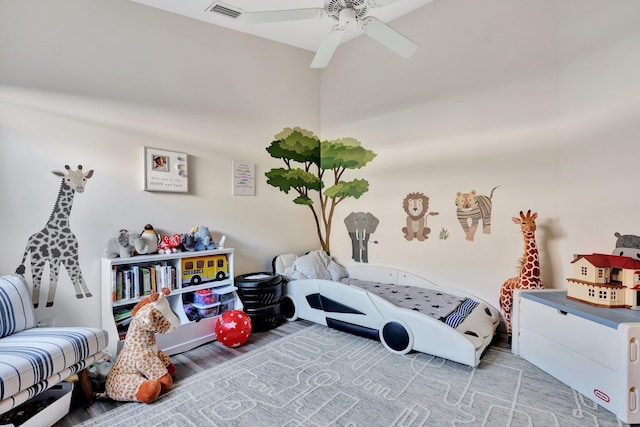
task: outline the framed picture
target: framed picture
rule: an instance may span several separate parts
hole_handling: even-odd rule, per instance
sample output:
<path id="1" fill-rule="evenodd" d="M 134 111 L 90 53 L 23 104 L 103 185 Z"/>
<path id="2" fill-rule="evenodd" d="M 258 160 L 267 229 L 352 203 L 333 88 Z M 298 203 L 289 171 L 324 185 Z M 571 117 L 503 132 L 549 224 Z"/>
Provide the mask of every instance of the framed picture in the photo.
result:
<path id="1" fill-rule="evenodd" d="M 151 191 L 174 192 L 188 192 L 188 155 L 184 153 L 158 149 L 147 147 L 143 147 L 144 171 L 144 191 Z"/>
<path id="2" fill-rule="evenodd" d="M 247 162 L 237 161 L 233 161 L 232 167 L 233 169 L 233 182 L 232 195 L 242 195 L 255 196 L 255 164 Z"/>

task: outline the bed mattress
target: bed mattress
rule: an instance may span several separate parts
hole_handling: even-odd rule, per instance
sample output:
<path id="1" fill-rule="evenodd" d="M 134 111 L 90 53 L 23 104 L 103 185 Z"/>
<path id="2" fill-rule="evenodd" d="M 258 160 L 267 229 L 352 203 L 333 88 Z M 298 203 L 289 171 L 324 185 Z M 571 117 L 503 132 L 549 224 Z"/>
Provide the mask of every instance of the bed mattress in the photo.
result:
<path id="1" fill-rule="evenodd" d="M 435 290 L 406 285 L 398 285 L 362 280 L 348 277 L 340 279 L 340 282 L 350 285 L 355 286 L 379 296 L 399 307 L 416 311 L 442 321 L 455 329 L 480 303 L 469 298 L 449 294 Z"/>

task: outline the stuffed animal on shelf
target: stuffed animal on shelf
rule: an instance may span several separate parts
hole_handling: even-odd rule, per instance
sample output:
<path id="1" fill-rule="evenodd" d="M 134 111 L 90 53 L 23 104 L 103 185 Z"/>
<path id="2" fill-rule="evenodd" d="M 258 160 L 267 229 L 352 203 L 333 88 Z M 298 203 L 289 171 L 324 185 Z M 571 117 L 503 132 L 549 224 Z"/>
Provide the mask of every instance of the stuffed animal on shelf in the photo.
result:
<path id="1" fill-rule="evenodd" d="M 613 255 L 624 256 L 633 258 L 637 260 L 640 259 L 640 236 L 627 234 L 628 235 L 622 235 L 617 232 L 613 235 L 617 238 L 615 248 L 612 253 Z"/>
<path id="2" fill-rule="evenodd" d="M 147 246 L 147 250 L 144 254 L 153 254 L 158 252 L 158 246 L 161 242 L 161 238 L 160 234 L 156 232 L 154 228 L 151 224 L 146 224 L 143 231 L 140 235 L 143 240 Z M 143 254 L 142 252 L 138 253 Z"/>
<path id="3" fill-rule="evenodd" d="M 169 236 L 166 235 L 162 237 L 161 241 L 158 246 L 158 253 L 163 254 L 168 254 L 173 253 L 180 252 L 181 242 L 181 235 L 176 233 L 175 235 Z"/>
<path id="4" fill-rule="evenodd" d="M 132 320 L 127 332 L 123 348 L 118 354 L 106 381 L 105 390 L 108 397 L 114 400 L 123 401 L 136 401 L 147 403 L 154 401 L 160 394 L 170 389 L 173 384 L 172 378 L 175 373 L 175 367 L 168 356 L 163 351 L 158 349 L 155 336 L 156 333 L 171 333 L 179 327 L 180 322 L 175 313 L 171 310 L 167 296 L 171 292 L 164 287 L 161 293 L 155 292 L 138 302 L 132 311 Z"/>
<path id="5" fill-rule="evenodd" d="M 182 234 L 181 240 L 183 247 L 188 251 L 198 251 L 216 249 L 216 245 L 211 236 L 208 227 L 204 226 L 198 226 L 192 228 L 189 233 Z"/>
<path id="6" fill-rule="evenodd" d="M 190 252 L 195 251 L 195 238 L 193 234 L 191 233 L 185 233 L 181 235 L 181 244 L 185 251 L 189 251 Z"/>
<path id="7" fill-rule="evenodd" d="M 142 238 L 137 233 L 129 232 L 125 229 L 121 229 L 118 235 L 110 239 L 107 243 L 105 250 L 104 250 L 106 258 L 124 257 L 130 257 L 136 254 L 147 253 L 148 249 L 148 246 Z"/>

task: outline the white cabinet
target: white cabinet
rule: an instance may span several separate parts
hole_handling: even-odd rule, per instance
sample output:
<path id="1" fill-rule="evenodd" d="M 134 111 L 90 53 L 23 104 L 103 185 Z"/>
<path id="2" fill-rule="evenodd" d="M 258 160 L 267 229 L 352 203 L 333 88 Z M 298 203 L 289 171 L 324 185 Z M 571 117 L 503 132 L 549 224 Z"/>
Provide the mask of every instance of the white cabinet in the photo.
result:
<path id="1" fill-rule="evenodd" d="M 624 308 L 603 308 L 568 299 L 564 291 L 552 290 L 522 291 L 517 289 L 514 293 L 514 304 L 512 312 L 512 352 L 529 361 L 613 413 L 622 421 L 628 423 L 640 423 L 640 312 Z"/>
<path id="2" fill-rule="evenodd" d="M 236 293 L 234 285 L 233 258 L 234 250 L 226 248 L 204 251 L 145 255 L 126 258 L 102 259 L 101 267 L 102 309 L 102 328 L 109 332 L 109 345 L 107 349 L 114 357 L 122 347 L 130 319 L 130 312 L 137 302 L 154 290 L 159 290 L 163 287 L 169 287 L 172 291 L 168 297 L 171 307 L 180 320 L 181 324 L 179 329 L 169 334 L 156 334 L 158 347 L 170 355 L 189 350 L 202 344 L 216 339 L 214 328 L 219 314 L 232 309 L 242 309 L 242 304 Z"/>

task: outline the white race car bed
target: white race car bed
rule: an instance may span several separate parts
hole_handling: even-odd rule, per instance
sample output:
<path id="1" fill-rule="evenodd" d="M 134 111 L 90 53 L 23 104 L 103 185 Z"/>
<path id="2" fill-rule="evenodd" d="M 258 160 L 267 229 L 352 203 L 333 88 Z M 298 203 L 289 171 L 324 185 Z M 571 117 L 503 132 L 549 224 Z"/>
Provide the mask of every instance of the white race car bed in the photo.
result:
<path id="1" fill-rule="evenodd" d="M 281 304 L 281 314 L 288 320 L 304 319 L 354 334 L 378 340 L 391 352 L 404 354 L 413 350 L 444 358 L 473 367 L 477 366 L 483 353 L 492 341 L 500 319 L 499 312 L 489 304 L 461 291 L 440 287 L 427 280 L 412 274 L 388 267 L 361 266 L 344 269 L 325 254 L 317 251 L 300 257 L 291 254 L 278 256 L 274 261 L 274 270 L 289 279 Z"/>

